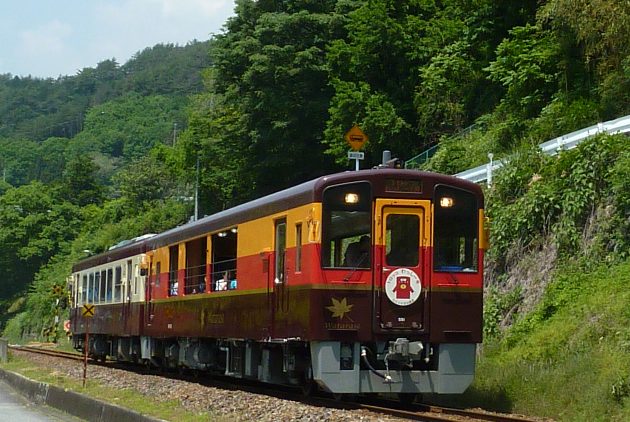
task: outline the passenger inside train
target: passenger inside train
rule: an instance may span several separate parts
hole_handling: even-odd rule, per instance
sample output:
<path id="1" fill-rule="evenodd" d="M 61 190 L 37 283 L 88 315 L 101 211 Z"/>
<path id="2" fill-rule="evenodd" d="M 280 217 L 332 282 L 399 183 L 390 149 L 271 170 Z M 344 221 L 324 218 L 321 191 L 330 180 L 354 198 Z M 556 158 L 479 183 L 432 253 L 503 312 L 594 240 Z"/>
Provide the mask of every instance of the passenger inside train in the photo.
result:
<path id="1" fill-rule="evenodd" d="M 354 242 L 349 244 L 345 252 L 344 259 L 344 266 L 351 267 L 356 267 L 368 265 L 369 267 L 369 261 L 370 237 L 366 235 L 363 235 L 358 242 Z"/>

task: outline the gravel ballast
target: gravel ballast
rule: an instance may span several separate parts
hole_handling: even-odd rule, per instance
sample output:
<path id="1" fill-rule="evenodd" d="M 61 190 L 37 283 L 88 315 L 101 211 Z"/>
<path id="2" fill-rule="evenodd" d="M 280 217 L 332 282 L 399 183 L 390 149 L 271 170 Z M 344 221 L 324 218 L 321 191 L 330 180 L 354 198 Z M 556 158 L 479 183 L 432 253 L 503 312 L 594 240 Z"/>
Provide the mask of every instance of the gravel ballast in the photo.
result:
<path id="1" fill-rule="evenodd" d="M 239 390 L 224 389 L 181 380 L 166 378 L 155 375 L 146 375 L 105 366 L 89 365 L 88 370 L 88 380 L 113 389 L 127 389 L 134 390 L 154 401 L 178 401 L 182 407 L 191 412 L 198 413 L 208 412 L 212 416 L 224 416 L 226 420 L 261 421 L 400 421 L 401 419 L 359 409 L 338 409 L 315 406 L 290 400 Z M 83 364 L 79 362 L 48 356 L 15 351 L 15 354 L 26 358 L 43 367 L 54 368 L 53 375 L 82 380 Z"/>

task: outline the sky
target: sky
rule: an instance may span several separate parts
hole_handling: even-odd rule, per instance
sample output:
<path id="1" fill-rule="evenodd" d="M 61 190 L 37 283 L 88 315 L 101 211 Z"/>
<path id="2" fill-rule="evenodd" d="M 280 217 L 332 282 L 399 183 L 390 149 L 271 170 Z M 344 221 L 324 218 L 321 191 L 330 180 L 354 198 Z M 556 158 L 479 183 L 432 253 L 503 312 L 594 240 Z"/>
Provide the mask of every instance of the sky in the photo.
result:
<path id="1" fill-rule="evenodd" d="M 84 67 L 95 67 L 99 62 L 114 58 L 121 66 L 137 52 L 160 43 L 170 43 L 183 45 L 192 40 L 206 41 L 214 34 L 220 34 L 227 18 L 233 15 L 234 0 L 0 0 L 0 74 L 8 74 L 44 78 L 75 74 Z"/>

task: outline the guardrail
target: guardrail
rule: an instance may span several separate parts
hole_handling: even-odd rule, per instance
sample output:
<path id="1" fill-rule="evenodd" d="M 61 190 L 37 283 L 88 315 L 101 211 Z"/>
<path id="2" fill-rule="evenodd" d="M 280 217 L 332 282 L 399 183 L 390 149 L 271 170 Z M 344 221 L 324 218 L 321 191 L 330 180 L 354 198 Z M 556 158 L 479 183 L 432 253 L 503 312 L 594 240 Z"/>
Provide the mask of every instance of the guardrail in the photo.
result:
<path id="1" fill-rule="evenodd" d="M 586 139 L 600 133 L 617 134 L 626 133 L 630 133 L 630 115 L 616 119 L 601 123 L 576 131 L 561 136 L 541 144 L 539 146 L 542 151 L 550 155 L 555 155 L 560 151 L 574 148 Z M 489 154 L 490 162 L 484 165 L 480 166 L 456 174 L 454 176 L 477 183 L 487 181 L 491 185 L 492 177 L 492 173 L 503 166 L 506 160 L 502 160 L 492 161 L 492 154 Z"/>

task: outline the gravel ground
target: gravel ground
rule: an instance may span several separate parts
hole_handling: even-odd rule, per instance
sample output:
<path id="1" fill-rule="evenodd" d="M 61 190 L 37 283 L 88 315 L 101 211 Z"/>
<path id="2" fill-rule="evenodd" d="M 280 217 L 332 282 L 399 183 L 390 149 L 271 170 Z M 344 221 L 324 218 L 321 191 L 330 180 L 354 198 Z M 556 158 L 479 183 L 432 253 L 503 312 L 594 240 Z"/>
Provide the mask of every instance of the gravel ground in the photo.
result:
<path id="1" fill-rule="evenodd" d="M 207 411 L 215 415 L 223 415 L 228 420 L 251 421 L 385 421 L 401 421 L 402 419 L 387 416 L 363 410 L 349 410 L 318 407 L 288 400 L 237 390 L 227 390 L 184 381 L 168 379 L 152 375 L 143 375 L 117 369 L 93 365 L 88 367 L 88 380 L 96 381 L 100 384 L 116 389 L 133 389 L 155 401 L 178 400 L 185 409 L 194 412 Z M 13 351 L 42 366 L 55 368 L 55 373 L 81 380 L 83 372 L 82 363 L 48 356 Z"/>

